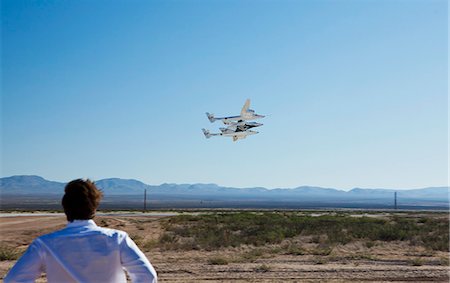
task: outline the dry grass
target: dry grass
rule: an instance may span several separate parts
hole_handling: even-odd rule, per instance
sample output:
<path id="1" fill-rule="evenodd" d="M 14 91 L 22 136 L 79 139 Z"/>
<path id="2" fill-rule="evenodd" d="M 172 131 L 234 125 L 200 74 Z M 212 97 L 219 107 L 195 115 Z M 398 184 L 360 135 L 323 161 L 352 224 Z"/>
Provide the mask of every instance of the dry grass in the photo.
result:
<path id="1" fill-rule="evenodd" d="M 277 278 L 281 282 L 326 282 L 331 276 L 337 280 L 331 282 L 367 281 L 412 281 L 421 278 L 425 281 L 448 282 L 449 261 L 448 252 L 434 249 L 423 239 L 423 235 L 435 235 L 448 225 L 443 223 L 449 219 L 445 214 L 426 213 L 390 215 L 386 213 L 373 221 L 365 219 L 352 221 L 348 213 L 333 213 L 317 217 L 304 212 L 282 212 L 278 213 L 256 212 L 229 212 L 225 213 L 207 212 L 211 216 L 197 215 L 180 219 L 176 217 L 159 218 L 141 217 L 99 217 L 95 220 L 101 227 L 102 221 L 111 228 L 124 230 L 133 238 L 155 267 L 161 280 L 167 282 L 273 282 L 273 278 Z M 38 221 L 24 217 L 24 224 L 5 225 L 6 232 L 1 235 L 3 243 L 10 247 L 26 247 L 36 235 L 55 231 L 55 220 L 42 218 Z M 389 232 L 383 235 L 403 236 L 393 240 L 388 237 L 383 240 L 377 238 L 381 235 L 379 230 L 387 226 L 402 228 L 405 232 L 398 234 Z M 268 223 L 273 224 L 272 220 L 283 219 L 275 228 L 282 228 L 281 238 L 271 237 L 272 226 L 263 224 L 268 218 Z M 199 240 L 196 233 L 207 227 L 214 231 L 223 231 L 217 237 L 211 236 Z M 5 260 L 0 263 L 0 278 L 12 265 L 15 260 Z M 228 233 L 228 243 L 218 245 L 216 241 Z M 341 231 L 343 235 L 329 235 L 326 230 L 328 226 L 331 231 Z M 363 229 L 372 229 L 379 234 L 368 236 Z M 239 235 L 242 239 L 232 239 L 229 235 Z M 441 238 L 448 237 L 448 233 L 441 233 Z M 65 226 L 65 219 L 61 219 L 61 224 Z M 257 243 L 252 243 L 251 239 L 258 239 Z M 418 226 L 424 231 L 415 231 Z M 20 218 L 16 218 L 13 222 L 19 222 Z"/>
<path id="2" fill-rule="evenodd" d="M 264 246 L 268 244 L 278 244 L 285 240 L 301 235 L 311 236 L 312 242 L 323 246 L 312 253 L 318 255 L 325 255 L 329 254 L 331 246 L 339 244 L 344 245 L 351 242 L 360 241 L 365 241 L 367 248 L 373 247 L 376 241 L 386 242 L 395 241 L 406 241 L 415 246 L 422 246 L 430 250 L 449 251 L 449 225 L 447 219 L 438 219 L 422 217 L 418 219 L 405 218 L 394 216 L 386 219 L 363 217 L 352 217 L 344 215 L 325 215 L 316 217 L 294 213 L 286 213 L 268 212 L 260 213 L 238 212 L 236 213 L 212 213 L 201 215 L 183 215 L 171 218 L 164 225 L 165 232 L 160 239 L 160 244 L 166 249 L 197 249 L 214 250 L 224 247 L 238 247 L 243 245 Z M 292 248 L 290 253 L 302 253 L 302 251 Z"/>
<path id="3" fill-rule="evenodd" d="M 19 258 L 22 253 L 19 249 L 5 245 L 6 244 L 0 244 L 0 261 L 11 260 L 15 260 Z"/>

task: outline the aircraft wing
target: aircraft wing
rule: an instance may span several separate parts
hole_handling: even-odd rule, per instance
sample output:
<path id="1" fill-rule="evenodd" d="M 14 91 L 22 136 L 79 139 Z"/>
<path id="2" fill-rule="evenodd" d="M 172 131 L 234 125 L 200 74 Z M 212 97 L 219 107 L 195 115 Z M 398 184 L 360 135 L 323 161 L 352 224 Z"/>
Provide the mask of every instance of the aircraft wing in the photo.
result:
<path id="1" fill-rule="evenodd" d="M 247 99 L 241 111 L 241 116 L 242 116 L 246 113 L 250 106 L 250 99 Z"/>
<path id="2" fill-rule="evenodd" d="M 235 135 L 234 134 L 233 139 L 234 142 L 240 139 L 242 139 L 246 138 L 246 135 L 242 135 L 238 136 L 239 135 Z"/>

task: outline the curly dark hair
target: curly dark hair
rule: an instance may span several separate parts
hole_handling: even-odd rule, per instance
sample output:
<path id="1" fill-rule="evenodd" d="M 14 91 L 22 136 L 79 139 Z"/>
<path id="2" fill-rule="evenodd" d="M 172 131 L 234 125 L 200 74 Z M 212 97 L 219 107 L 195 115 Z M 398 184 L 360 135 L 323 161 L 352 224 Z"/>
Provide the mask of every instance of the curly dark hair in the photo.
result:
<path id="1" fill-rule="evenodd" d="M 86 220 L 94 218 L 96 210 L 98 207 L 103 194 L 101 190 L 99 190 L 91 180 L 76 179 L 68 183 L 65 187 L 65 193 L 62 199 L 62 205 L 68 221 L 72 222 L 74 220 Z"/>

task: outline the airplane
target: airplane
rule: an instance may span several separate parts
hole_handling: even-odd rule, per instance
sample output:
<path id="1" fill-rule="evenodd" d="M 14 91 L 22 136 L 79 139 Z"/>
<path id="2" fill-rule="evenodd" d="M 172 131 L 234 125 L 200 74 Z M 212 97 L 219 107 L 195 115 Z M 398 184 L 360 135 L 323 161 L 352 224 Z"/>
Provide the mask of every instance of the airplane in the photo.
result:
<path id="1" fill-rule="evenodd" d="M 262 123 L 252 122 L 229 122 L 225 125 L 229 125 L 225 128 L 218 128 L 223 132 L 226 130 L 231 130 L 235 132 L 239 132 L 246 131 L 252 128 L 261 126 L 263 125 Z"/>
<path id="2" fill-rule="evenodd" d="M 210 138 L 212 136 L 221 136 L 232 137 L 232 138 L 234 142 L 240 139 L 244 139 L 245 138 L 249 135 L 253 135 L 258 133 L 258 132 L 250 130 L 237 132 L 234 131 L 229 129 L 225 129 L 220 133 L 211 133 L 207 130 L 206 129 L 202 129 L 203 132 L 206 138 Z"/>
<path id="3" fill-rule="evenodd" d="M 229 124 L 233 122 L 241 122 L 249 120 L 253 120 L 263 118 L 266 116 L 262 115 L 256 114 L 254 110 L 250 109 L 249 110 L 250 104 L 250 99 L 247 99 L 243 107 L 239 116 L 233 116 L 217 118 L 213 116 L 215 115 L 210 113 L 206 112 L 206 114 L 210 122 L 212 123 L 218 120 L 220 120 L 225 124 Z"/>

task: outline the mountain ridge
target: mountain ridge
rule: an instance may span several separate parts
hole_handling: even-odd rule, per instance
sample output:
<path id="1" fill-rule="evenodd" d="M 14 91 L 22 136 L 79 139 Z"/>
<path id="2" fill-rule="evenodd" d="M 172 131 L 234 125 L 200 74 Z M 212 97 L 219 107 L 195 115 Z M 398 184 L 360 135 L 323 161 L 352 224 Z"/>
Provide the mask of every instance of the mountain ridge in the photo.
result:
<path id="1" fill-rule="evenodd" d="M 135 179 L 106 178 L 94 182 L 103 191 L 105 199 L 113 198 L 120 203 L 122 197 L 131 198 L 136 201 L 141 200 L 146 189 L 149 199 L 165 202 L 177 200 L 195 202 L 209 201 L 234 203 L 243 202 L 258 205 L 262 203 L 299 203 L 311 205 L 316 204 L 349 204 L 392 205 L 394 200 L 394 192 L 397 192 L 397 196 L 404 204 L 449 207 L 449 187 L 434 187 L 400 190 L 375 188 L 377 189 L 357 188 L 347 191 L 331 188 L 326 188 L 310 186 L 300 186 L 293 188 L 281 188 L 269 189 L 261 187 L 243 188 L 226 187 L 215 184 L 205 184 L 201 183 L 187 184 L 164 183 L 160 185 L 149 185 Z M 63 195 L 65 183 L 47 180 L 39 176 L 33 175 L 18 175 L 0 178 L 0 196 L 2 196 L 2 203 L 17 196 L 25 197 L 33 196 L 43 199 L 50 197 L 55 198 Z"/>
<path id="2" fill-rule="evenodd" d="M 317 192 L 317 191 L 333 193 L 365 193 L 369 192 L 375 194 L 389 192 L 416 192 L 426 190 L 449 190 L 449 187 L 430 187 L 410 189 L 398 189 L 376 188 L 361 188 L 357 187 L 350 190 L 345 190 L 334 188 L 327 188 L 316 186 L 300 186 L 293 188 L 278 188 L 270 189 L 263 187 L 252 187 L 240 188 L 223 186 L 213 183 L 197 183 L 189 184 L 185 183 L 181 184 L 171 183 L 163 183 L 159 185 L 150 185 L 135 179 L 111 178 L 101 179 L 93 182 L 102 189 L 109 189 L 113 188 L 120 189 L 124 189 L 128 188 L 132 190 L 141 189 L 153 189 L 158 187 L 167 189 L 172 188 L 180 188 L 189 190 L 211 188 L 217 189 L 236 190 L 243 191 L 248 190 L 274 192 Z M 4 189 L 6 187 L 29 186 L 33 188 L 39 186 L 45 185 L 60 186 L 65 186 L 66 182 L 60 182 L 48 180 L 38 175 L 15 175 L 7 177 L 0 177 L 0 189 Z"/>

